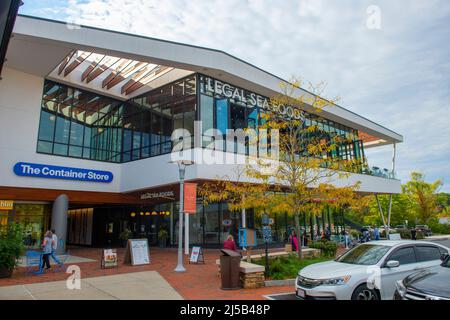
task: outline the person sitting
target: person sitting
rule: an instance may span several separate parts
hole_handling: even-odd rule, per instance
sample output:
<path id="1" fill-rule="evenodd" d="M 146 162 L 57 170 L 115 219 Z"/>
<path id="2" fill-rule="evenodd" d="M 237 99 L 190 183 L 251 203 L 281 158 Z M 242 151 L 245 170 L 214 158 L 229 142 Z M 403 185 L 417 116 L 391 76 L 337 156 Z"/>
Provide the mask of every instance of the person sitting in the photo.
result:
<path id="1" fill-rule="evenodd" d="M 228 235 L 227 239 L 225 240 L 223 245 L 223 249 L 229 249 L 227 250 L 237 251 L 237 248 L 235 243 L 234 238 L 232 235 Z"/>

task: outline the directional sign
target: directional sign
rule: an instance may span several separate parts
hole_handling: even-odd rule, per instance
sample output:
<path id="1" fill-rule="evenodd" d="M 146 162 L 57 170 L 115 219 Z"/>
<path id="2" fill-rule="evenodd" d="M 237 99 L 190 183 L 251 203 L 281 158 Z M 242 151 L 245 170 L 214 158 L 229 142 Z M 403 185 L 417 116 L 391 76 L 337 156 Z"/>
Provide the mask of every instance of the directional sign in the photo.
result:
<path id="1" fill-rule="evenodd" d="M 264 242 L 271 243 L 272 241 L 272 231 L 270 226 L 263 226 L 262 230 Z"/>

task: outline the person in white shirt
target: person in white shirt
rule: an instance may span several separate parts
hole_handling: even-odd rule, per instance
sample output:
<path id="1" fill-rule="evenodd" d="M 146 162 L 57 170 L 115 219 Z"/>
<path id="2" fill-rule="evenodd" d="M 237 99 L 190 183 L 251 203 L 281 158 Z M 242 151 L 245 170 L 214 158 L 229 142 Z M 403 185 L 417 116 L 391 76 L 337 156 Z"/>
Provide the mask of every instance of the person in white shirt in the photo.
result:
<path id="1" fill-rule="evenodd" d="M 52 241 L 53 239 L 52 246 L 52 251 L 50 256 L 57 264 L 61 264 L 60 260 L 57 258 L 55 253 L 58 245 L 58 238 L 56 234 L 54 229 L 51 230 L 52 234 Z"/>

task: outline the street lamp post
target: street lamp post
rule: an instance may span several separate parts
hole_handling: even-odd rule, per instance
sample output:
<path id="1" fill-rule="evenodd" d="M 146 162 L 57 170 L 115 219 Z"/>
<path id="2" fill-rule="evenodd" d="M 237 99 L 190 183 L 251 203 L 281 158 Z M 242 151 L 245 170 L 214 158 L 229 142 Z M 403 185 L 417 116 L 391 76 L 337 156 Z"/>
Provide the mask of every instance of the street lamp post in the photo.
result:
<path id="1" fill-rule="evenodd" d="M 184 202 L 184 186 L 185 172 L 186 166 L 194 164 L 190 161 L 177 161 L 178 167 L 179 169 L 180 187 L 179 214 L 179 221 L 178 244 L 178 262 L 176 268 L 173 270 L 176 272 L 185 272 L 186 270 L 183 265 L 183 226 Z"/>

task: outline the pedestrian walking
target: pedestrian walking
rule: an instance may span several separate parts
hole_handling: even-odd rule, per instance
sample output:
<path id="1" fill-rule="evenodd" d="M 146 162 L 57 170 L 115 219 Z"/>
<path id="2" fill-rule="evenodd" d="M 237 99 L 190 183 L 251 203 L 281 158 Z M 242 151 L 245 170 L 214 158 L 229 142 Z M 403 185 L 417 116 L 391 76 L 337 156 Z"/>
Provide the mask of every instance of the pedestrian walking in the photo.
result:
<path id="1" fill-rule="evenodd" d="M 52 253 L 53 242 L 52 233 L 51 231 L 46 231 L 44 239 L 42 245 L 42 261 L 41 270 L 42 272 L 45 266 L 46 269 L 50 269 L 51 267 L 49 259 L 49 257 Z"/>
<path id="2" fill-rule="evenodd" d="M 374 237 L 376 241 L 380 240 L 380 232 L 378 227 L 376 226 L 374 229 Z"/>
<path id="3" fill-rule="evenodd" d="M 329 240 L 330 242 L 331 238 L 331 231 L 329 227 L 327 225 L 325 232 L 325 236 L 326 240 Z"/>
<path id="4" fill-rule="evenodd" d="M 415 228 L 412 228 L 411 231 L 411 239 L 413 240 L 417 240 L 417 232 Z"/>
<path id="5" fill-rule="evenodd" d="M 55 229 L 53 229 L 51 230 L 52 234 L 52 241 L 53 239 L 52 247 L 52 251 L 50 256 L 57 264 L 61 264 L 60 260 L 56 257 L 56 252 L 58 245 L 58 237 L 55 232 Z"/>

